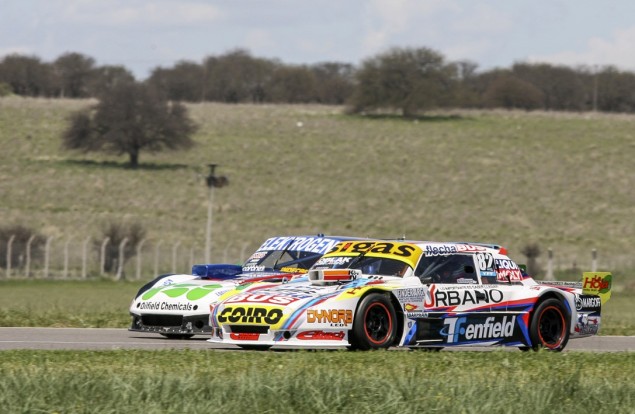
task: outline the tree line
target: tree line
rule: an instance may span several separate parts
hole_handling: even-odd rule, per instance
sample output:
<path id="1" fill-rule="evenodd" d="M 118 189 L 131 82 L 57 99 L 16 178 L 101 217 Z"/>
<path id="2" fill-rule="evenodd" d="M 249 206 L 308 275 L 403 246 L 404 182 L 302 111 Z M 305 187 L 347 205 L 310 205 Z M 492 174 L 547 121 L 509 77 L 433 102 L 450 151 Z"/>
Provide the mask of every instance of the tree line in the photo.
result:
<path id="1" fill-rule="evenodd" d="M 479 71 L 477 65 L 468 61 L 449 61 L 438 51 L 424 48 L 394 48 L 366 59 L 357 66 L 347 63 L 329 62 L 307 65 L 289 65 L 278 60 L 252 56 L 249 51 L 239 49 L 206 58 L 201 62 L 181 61 L 168 68 L 157 67 L 142 84 L 153 89 L 169 100 L 187 102 L 262 103 L 311 103 L 347 105 L 351 112 L 366 112 L 388 109 L 397 110 L 405 116 L 413 116 L 431 108 L 494 108 L 578 111 L 635 112 L 635 73 L 621 70 L 611 66 L 596 67 L 586 66 L 572 67 L 542 63 L 515 63 L 509 68 Z M 93 58 L 79 53 L 66 53 L 51 62 L 44 62 L 36 56 L 7 55 L 0 62 L 0 95 L 12 94 L 35 97 L 98 98 L 118 85 L 138 83 L 131 72 L 123 66 L 98 66 Z"/>

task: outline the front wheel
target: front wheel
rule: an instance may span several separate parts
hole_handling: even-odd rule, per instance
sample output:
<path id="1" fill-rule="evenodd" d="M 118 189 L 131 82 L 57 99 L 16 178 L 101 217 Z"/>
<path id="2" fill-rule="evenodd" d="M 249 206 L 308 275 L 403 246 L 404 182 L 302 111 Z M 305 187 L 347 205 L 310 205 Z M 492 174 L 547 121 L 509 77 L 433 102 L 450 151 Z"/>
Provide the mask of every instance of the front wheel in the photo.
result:
<path id="1" fill-rule="evenodd" d="M 568 314 L 562 302 L 554 298 L 550 298 L 540 303 L 534 311 L 530 325 L 530 337 L 534 350 L 544 349 L 552 351 L 562 351 L 568 342 L 569 336 L 569 321 Z"/>
<path id="2" fill-rule="evenodd" d="M 397 328 L 396 312 L 388 296 L 384 294 L 372 293 L 363 298 L 358 307 L 353 323 L 351 342 L 352 348 L 363 350 L 387 348 L 391 346 L 395 339 Z"/>

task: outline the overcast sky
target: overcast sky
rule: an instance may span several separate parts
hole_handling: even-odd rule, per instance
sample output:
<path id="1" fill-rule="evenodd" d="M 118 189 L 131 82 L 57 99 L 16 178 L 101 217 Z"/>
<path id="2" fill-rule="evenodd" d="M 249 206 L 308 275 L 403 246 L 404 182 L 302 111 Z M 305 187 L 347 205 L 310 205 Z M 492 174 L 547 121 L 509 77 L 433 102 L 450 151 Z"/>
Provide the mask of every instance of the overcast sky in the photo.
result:
<path id="1" fill-rule="evenodd" d="M 484 70 L 496 67 L 509 67 L 515 62 L 545 62 L 570 65 L 614 65 L 621 69 L 635 71 L 635 0 L 254 0 L 0 0 L 0 58 L 13 53 L 34 55 L 49 63 L 65 52 L 78 52 L 94 58 L 98 65 L 114 64 L 126 66 L 140 79 L 145 79 L 156 66 L 170 67 L 180 60 L 202 61 L 203 57 L 221 54 L 236 48 L 247 48 L 253 56 L 279 59 L 290 64 L 336 61 L 356 64 L 391 47 L 428 47 L 439 51 L 449 60 L 471 60 Z"/>

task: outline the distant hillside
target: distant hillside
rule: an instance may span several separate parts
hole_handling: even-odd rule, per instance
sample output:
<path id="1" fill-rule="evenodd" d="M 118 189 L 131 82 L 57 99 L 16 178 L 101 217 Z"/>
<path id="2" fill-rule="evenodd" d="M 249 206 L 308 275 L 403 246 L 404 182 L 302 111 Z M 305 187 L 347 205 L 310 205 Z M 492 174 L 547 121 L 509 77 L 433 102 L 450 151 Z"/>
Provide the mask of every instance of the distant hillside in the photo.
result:
<path id="1" fill-rule="evenodd" d="M 20 223 L 52 236 L 81 238 L 100 235 L 100 227 L 113 218 L 142 222 L 152 240 L 182 240 L 184 246 L 204 245 L 207 193 L 203 178 L 208 162 L 220 163 L 218 173 L 229 177 L 230 185 L 216 191 L 213 234 L 216 260 L 221 254 L 236 260 L 270 235 L 315 233 L 436 240 L 466 240 L 499 243 L 509 247 L 511 256 L 522 261 L 521 248 L 531 242 L 539 243 L 545 259 L 547 247 L 553 247 L 560 264 L 589 266 L 591 249 L 597 247 L 601 268 L 635 268 L 632 250 L 635 240 L 635 116 L 530 112 L 446 112 L 415 121 L 392 117 L 349 117 L 338 108 L 321 106 L 190 104 L 191 116 L 202 126 L 195 137 L 198 147 L 186 153 L 140 154 L 141 170 L 124 169 L 125 157 L 64 152 L 60 147 L 60 135 L 70 112 L 89 105 L 89 101 L 1 98 L 0 107 L 0 225 Z"/>

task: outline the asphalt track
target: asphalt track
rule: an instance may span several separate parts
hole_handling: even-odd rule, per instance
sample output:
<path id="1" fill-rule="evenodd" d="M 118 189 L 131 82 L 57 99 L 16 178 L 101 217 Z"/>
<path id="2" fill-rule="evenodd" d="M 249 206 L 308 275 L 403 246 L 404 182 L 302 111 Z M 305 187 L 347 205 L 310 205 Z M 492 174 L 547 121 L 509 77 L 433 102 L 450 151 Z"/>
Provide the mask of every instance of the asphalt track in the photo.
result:
<path id="1" fill-rule="evenodd" d="M 234 351 L 240 349 L 234 345 L 221 346 L 207 342 L 205 336 L 197 336 L 188 340 L 175 340 L 164 338 L 160 335 L 132 332 L 122 329 L 58 328 L 8 327 L 0 327 L 0 350 L 105 350 L 130 349 L 155 350 L 166 349 L 197 349 L 211 351 Z M 570 340 L 564 352 L 606 352 L 635 351 L 635 336 L 595 336 L 592 337 Z M 453 348 L 453 350 L 482 351 L 501 349 L 494 347 Z M 502 348 L 514 352 L 516 348 Z"/>

